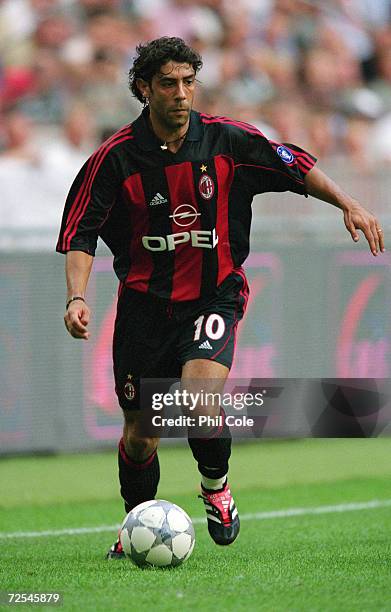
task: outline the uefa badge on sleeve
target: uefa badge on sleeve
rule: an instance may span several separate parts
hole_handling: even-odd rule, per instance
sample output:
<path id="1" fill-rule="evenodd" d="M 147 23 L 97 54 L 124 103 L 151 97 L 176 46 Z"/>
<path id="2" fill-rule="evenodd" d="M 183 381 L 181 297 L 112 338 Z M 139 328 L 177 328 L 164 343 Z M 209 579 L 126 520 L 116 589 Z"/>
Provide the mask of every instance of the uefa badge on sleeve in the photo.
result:
<path id="1" fill-rule="evenodd" d="M 127 378 L 129 378 L 124 386 L 124 394 L 127 400 L 132 401 L 135 397 L 136 393 L 135 388 L 132 382 L 131 383 L 132 378 L 132 374 L 128 374 Z"/>
<path id="2" fill-rule="evenodd" d="M 290 164 L 295 160 L 295 156 L 293 154 L 287 147 L 283 146 L 279 146 L 277 149 L 277 153 L 284 162 L 289 165 Z"/>

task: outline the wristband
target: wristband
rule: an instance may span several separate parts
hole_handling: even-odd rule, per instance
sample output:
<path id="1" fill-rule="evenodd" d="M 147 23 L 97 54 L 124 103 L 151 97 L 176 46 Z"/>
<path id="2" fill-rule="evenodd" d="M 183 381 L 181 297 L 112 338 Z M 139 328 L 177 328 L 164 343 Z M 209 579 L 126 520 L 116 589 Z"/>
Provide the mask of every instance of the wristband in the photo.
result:
<path id="1" fill-rule="evenodd" d="M 68 308 L 71 303 L 72 302 L 76 300 L 80 300 L 84 302 L 85 304 L 85 299 L 83 297 L 79 296 L 73 296 L 67 301 L 66 306 L 66 310 L 68 310 Z"/>

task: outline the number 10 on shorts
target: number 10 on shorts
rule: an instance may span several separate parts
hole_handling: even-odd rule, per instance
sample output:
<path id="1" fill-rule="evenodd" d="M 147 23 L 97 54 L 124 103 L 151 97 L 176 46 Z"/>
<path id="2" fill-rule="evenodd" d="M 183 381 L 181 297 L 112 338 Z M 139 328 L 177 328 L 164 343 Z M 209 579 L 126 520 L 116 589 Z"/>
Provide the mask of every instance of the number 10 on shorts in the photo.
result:
<path id="1" fill-rule="evenodd" d="M 207 316 L 202 314 L 194 323 L 195 329 L 194 337 L 194 341 L 200 340 L 203 324 L 205 333 L 209 339 L 214 340 L 219 340 L 224 335 L 225 331 L 225 323 L 223 318 L 218 314 L 211 314 Z"/>

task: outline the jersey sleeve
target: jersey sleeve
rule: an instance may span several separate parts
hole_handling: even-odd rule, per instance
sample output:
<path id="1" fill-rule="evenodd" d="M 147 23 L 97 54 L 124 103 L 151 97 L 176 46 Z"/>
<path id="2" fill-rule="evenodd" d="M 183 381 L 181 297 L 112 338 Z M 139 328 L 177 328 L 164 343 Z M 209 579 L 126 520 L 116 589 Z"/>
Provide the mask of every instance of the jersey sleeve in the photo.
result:
<path id="1" fill-rule="evenodd" d="M 72 250 L 79 250 L 94 256 L 96 250 L 99 230 L 106 220 L 116 199 L 117 194 L 120 187 L 120 178 L 113 155 L 100 148 L 91 156 L 80 170 L 71 187 L 65 204 L 59 236 L 56 248 L 56 252 L 65 253 Z"/>
<path id="2" fill-rule="evenodd" d="M 236 142 L 235 161 L 235 171 L 241 175 L 248 189 L 253 195 L 268 192 L 274 192 L 291 191 L 308 197 L 304 180 L 306 175 L 316 163 L 316 158 L 298 146 L 287 143 L 279 143 L 269 140 L 254 127 L 251 132 L 242 130 Z"/>

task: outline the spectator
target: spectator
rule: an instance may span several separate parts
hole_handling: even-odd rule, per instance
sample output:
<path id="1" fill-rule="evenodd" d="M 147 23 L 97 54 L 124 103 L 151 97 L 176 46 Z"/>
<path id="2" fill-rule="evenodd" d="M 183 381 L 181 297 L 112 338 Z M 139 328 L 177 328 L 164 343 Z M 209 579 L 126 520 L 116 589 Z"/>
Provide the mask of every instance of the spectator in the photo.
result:
<path id="1" fill-rule="evenodd" d="M 0 228 L 20 228 L 27 227 L 52 228 L 57 224 L 70 183 L 90 152 L 96 144 L 96 136 L 88 112 L 80 107 L 76 107 L 65 117 L 64 128 L 58 133 L 46 138 L 38 138 L 32 129 L 32 121 L 17 110 L 6 115 L 4 149 L 0 157 L 0 180 L 2 187 L 2 201 L 0 211 Z"/>
<path id="2" fill-rule="evenodd" d="M 32 65 L 33 87 L 27 96 L 23 97 L 19 104 L 19 108 L 39 124 L 59 124 L 63 121 L 66 103 L 70 93 L 67 89 L 64 66 L 57 56 L 48 49 L 43 49 L 36 52 Z"/>
<path id="3" fill-rule="evenodd" d="M 377 55 L 377 77 L 371 84 L 371 89 L 378 95 L 385 110 L 391 113 L 391 45 L 378 50 Z"/>
<path id="4" fill-rule="evenodd" d="M 3 117 L 3 149 L 0 153 L 1 160 L 18 160 L 34 164 L 38 163 L 38 152 L 36 147 L 33 142 L 33 129 L 31 120 L 21 112 L 17 111 L 11 111 Z"/>
<path id="5" fill-rule="evenodd" d="M 95 54 L 87 80 L 81 92 L 80 98 L 95 118 L 98 130 L 102 132 L 106 130 L 112 131 L 135 118 L 139 112 L 139 105 L 130 97 L 125 76 L 122 69 L 122 65 L 117 56 L 102 49 Z"/>

